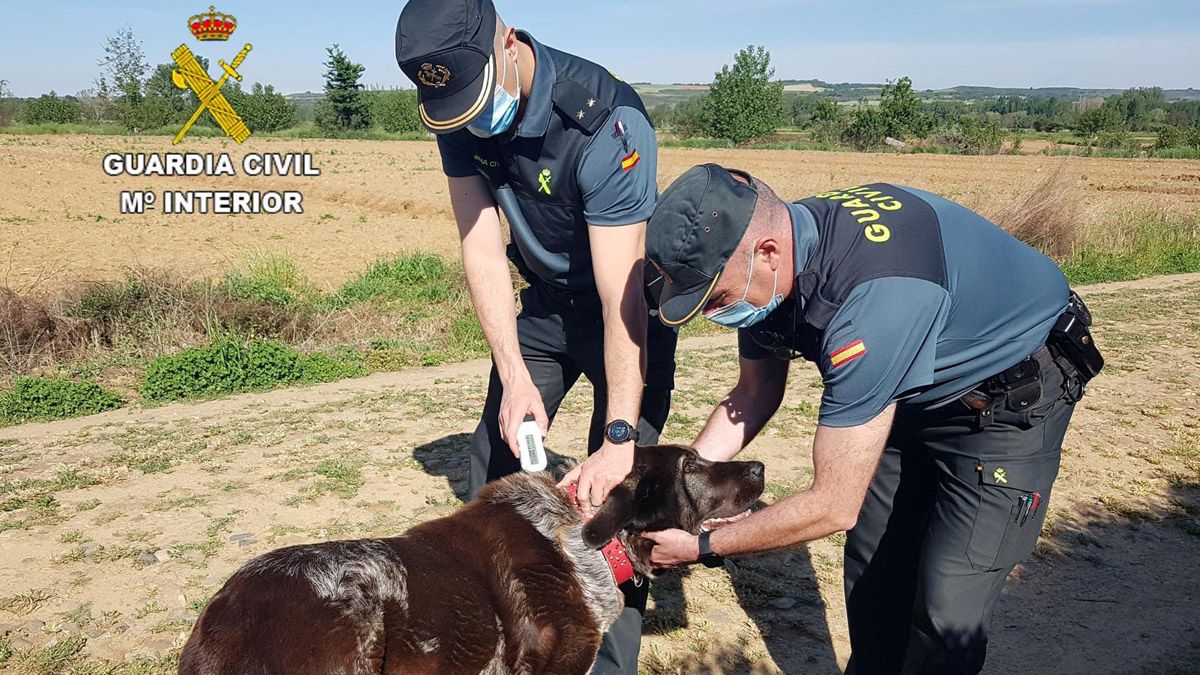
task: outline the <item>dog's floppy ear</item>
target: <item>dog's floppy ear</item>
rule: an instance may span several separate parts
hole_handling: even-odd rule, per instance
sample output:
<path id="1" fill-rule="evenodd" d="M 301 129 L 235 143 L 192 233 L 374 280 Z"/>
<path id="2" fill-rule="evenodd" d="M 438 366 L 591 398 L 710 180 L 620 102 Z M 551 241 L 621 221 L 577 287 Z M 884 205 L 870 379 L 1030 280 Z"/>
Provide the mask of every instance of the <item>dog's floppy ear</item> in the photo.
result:
<path id="1" fill-rule="evenodd" d="M 601 508 L 585 525 L 582 533 L 585 544 L 591 548 L 596 549 L 601 548 L 614 538 L 634 517 L 634 503 L 632 491 L 623 485 L 619 485 L 611 491 Z"/>

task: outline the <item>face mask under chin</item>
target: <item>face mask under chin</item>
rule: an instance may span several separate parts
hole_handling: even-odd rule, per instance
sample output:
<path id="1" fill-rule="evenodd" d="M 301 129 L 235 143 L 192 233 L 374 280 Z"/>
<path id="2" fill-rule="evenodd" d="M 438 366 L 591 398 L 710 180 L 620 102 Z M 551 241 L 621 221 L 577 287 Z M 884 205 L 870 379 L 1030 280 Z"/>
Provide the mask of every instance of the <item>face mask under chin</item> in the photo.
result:
<path id="1" fill-rule="evenodd" d="M 506 53 L 504 58 L 504 69 L 501 81 L 496 84 L 492 104 L 489 109 L 469 124 L 467 128 L 469 132 L 480 138 L 488 138 L 502 134 L 509 130 L 515 118 L 519 105 L 519 98 L 507 92 L 503 86 L 507 79 L 509 60 Z M 514 65 L 513 69 L 516 73 L 518 96 L 520 91 L 520 72 Z"/>
<path id="2" fill-rule="evenodd" d="M 731 328 L 746 328 L 754 325 L 762 321 L 783 302 L 783 296 L 777 294 L 778 286 L 778 268 L 775 273 L 771 300 L 763 307 L 756 307 L 746 299 L 749 292 L 754 270 L 753 262 L 754 254 L 752 250 L 747 284 L 742 297 L 729 305 L 716 309 L 704 314 L 705 318 L 719 325 Z"/>

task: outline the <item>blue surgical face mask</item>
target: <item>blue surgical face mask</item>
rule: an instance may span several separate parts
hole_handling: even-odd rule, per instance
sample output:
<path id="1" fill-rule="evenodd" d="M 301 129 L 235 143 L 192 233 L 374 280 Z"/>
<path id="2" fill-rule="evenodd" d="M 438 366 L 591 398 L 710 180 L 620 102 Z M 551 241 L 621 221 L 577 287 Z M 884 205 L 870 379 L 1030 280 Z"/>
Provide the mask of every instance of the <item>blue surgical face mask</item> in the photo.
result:
<path id="1" fill-rule="evenodd" d="M 778 270 L 775 270 L 775 277 L 772 293 L 772 298 L 764 307 L 756 307 L 745 299 L 750 288 L 754 267 L 754 251 L 751 252 L 750 270 L 745 291 L 742 298 L 729 305 L 714 310 L 704 315 L 709 320 L 720 325 L 732 328 L 746 328 L 761 322 L 783 302 L 783 296 L 777 294 Z"/>
<path id="2" fill-rule="evenodd" d="M 519 107 L 519 98 L 506 91 L 503 85 L 507 78 L 507 68 L 509 61 L 506 52 L 503 58 L 504 64 L 504 70 L 501 82 L 496 84 L 492 106 L 468 125 L 467 129 L 474 135 L 481 138 L 489 138 L 506 132 L 511 127 Z M 520 88 L 519 70 L 514 66 L 517 79 L 517 85 L 516 89 L 519 96 Z"/>

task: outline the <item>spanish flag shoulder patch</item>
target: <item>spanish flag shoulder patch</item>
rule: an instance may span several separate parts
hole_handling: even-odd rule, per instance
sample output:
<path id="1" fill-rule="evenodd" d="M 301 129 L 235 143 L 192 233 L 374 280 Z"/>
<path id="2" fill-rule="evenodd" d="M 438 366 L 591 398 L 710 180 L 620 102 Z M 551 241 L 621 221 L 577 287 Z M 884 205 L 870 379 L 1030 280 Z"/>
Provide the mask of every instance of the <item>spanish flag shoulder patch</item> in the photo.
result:
<path id="1" fill-rule="evenodd" d="M 859 339 L 833 352 L 830 356 L 831 366 L 835 368 L 842 366 L 867 354 L 867 349 L 862 339 Z"/>
<path id="2" fill-rule="evenodd" d="M 640 161 L 640 155 L 636 149 L 629 155 L 622 159 L 621 164 L 623 171 L 627 172 L 633 169 Z"/>

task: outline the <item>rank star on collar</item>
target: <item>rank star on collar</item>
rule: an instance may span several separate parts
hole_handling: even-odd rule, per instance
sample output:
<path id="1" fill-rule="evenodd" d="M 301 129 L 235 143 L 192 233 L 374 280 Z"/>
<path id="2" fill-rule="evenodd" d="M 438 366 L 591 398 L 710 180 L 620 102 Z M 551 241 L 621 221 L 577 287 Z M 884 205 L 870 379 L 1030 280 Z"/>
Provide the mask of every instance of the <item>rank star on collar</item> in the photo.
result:
<path id="1" fill-rule="evenodd" d="M 589 98 L 587 102 L 587 107 L 589 108 L 593 108 L 596 102 L 597 101 L 593 98 Z"/>
<path id="2" fill-rule="evenodd" d="M 577 119 L 578 119 L 582 121 L 584 118 L 586 114 L 583 110 L 580 110 L 576 115 Z"/>

